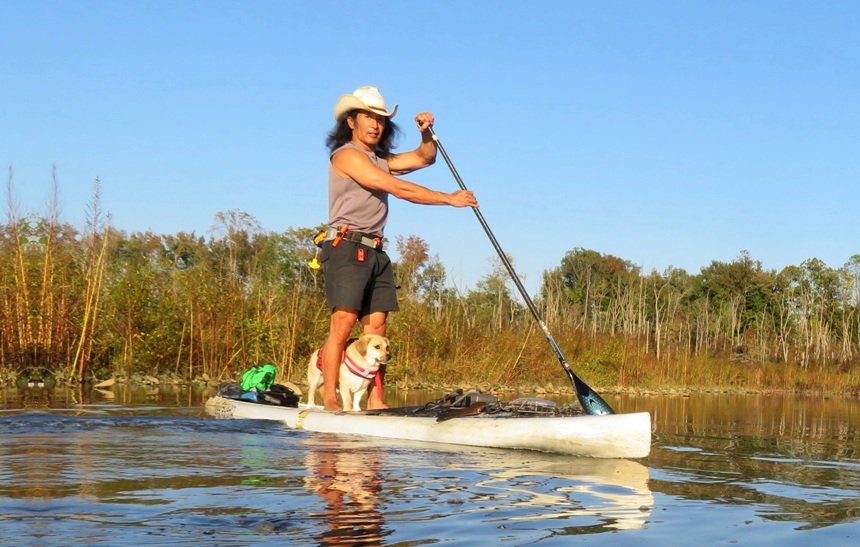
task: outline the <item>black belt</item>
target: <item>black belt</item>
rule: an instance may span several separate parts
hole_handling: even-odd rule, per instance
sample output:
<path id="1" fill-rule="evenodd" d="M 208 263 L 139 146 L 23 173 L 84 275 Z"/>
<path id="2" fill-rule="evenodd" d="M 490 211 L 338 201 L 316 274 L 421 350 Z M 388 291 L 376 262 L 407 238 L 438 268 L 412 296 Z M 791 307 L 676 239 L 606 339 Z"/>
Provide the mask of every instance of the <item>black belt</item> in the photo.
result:
<path id="1" fill-rule="evenodd" d="M 348 231 L 344 234 L 338 230 L 329 228 L 326 233 L 326 240 L 337 240 L 340 236 L 340 238 L 360 244 L 379 251 L 383 251 L 383 243 L 382 238 L 365 233 Z"/>

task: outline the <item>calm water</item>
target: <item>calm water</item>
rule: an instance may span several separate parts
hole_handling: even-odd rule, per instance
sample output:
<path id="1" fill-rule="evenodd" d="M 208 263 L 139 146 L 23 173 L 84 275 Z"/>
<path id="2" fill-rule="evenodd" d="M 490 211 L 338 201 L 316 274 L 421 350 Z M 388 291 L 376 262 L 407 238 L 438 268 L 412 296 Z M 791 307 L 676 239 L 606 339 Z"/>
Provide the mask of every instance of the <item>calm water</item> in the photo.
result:
<path id="1" fill-rule="evenodd" d="M 11 545 L 403 545 L 747 545 L 857 545 L 860 540 L 860 403 L 853 399 L 702 395 L 689 397 L 605 398 L 619 412 L 650 411 L 654 425 L 653 454 L 642 460 L 600 460 L 563 457 L 534 452 L 469 449 L 417 443 L 406 444 L 288 430 L 274 422 L 214 419 L 202 412 L 203 393 L 118 390 L 115 394 L 35 389 L 0 391 L 0 543 Z M 418 394 L 422 402 L 437 394 Z"/>

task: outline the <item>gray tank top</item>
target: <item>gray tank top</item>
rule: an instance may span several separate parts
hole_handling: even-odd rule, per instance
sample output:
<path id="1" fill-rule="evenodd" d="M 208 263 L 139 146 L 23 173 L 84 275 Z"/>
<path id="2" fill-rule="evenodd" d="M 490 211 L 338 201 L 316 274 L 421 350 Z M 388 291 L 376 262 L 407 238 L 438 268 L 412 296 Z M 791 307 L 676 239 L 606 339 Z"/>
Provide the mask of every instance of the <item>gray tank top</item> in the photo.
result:
<path id="1" fill-rule="evenodd" d="M 388 214 L 388 193 L 383 191 L 369 190 L 359 184 L 351 178 L 340 176 L 330 163 L 328 170 L 329 208 L 329 227 L 338 229 L 345 225 L 352 231 L 367 233 L 375 236 L 382 237 Z M 342 149 L 349 147 L 356 149 L 366 154 L 372 162 L 389 174 L 388 162 L 350 142 L 335 150 L 330 157 Z"/>

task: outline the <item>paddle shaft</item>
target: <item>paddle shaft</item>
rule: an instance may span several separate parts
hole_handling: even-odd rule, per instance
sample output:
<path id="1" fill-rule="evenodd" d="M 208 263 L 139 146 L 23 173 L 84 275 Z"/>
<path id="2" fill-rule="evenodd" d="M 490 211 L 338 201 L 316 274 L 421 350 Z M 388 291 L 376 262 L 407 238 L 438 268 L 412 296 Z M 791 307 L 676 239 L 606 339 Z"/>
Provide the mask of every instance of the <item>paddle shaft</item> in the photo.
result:
<path id="1" fill-rule="evenodd" d="M 573 372 L 536 307 L 515 271 L 509 259 L 502 249 L 480 210 L 473 207 L 474 212 L 532 314 L 541 328 L 574 387 L 579 401 L 586 413 L 595 415 L 614 414 L 610 406 L 595 392 Z M 461 189 L 468 190 L 431 125 L 428 129 L 437 148 L 442 155 Z"/>

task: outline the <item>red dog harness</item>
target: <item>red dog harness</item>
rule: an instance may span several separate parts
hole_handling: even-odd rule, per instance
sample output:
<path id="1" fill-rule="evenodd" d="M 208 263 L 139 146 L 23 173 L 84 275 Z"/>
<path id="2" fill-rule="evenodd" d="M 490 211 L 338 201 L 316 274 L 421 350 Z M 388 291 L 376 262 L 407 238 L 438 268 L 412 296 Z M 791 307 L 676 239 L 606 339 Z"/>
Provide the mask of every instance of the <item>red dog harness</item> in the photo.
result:
<path id="1" fill-rule="evenodd" d="M 383 392 L 381 378 L 378 374 L 378 372 L 363 368 L 353 361 L 344 350 L 344 358 L 343 362 L 349 371 L 358 376 L 370 380 L 375 380 L 375 383 L 381 398 Z M 319 351 L 316 366 L 322 372 L 322 364 L 323 348 L 321 347 Z M 351 339 L 347 341 L 346 347 L 356 341 L 356 339 Z"/>

